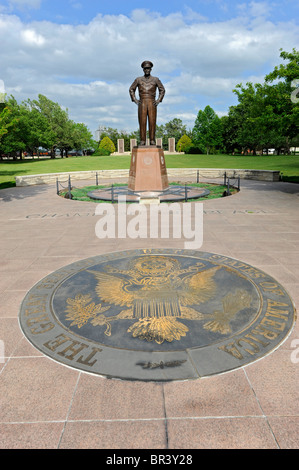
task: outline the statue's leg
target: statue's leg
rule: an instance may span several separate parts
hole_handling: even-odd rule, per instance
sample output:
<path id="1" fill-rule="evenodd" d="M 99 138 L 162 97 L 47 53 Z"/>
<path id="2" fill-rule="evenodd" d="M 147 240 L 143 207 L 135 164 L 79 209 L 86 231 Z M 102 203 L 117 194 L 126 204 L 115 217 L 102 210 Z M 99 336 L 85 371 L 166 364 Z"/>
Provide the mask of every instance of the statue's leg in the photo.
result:
<path id="1" fill-rule="evenodd" d="M 147 113 L 147 104 L 145 101 L 141 101 L 138 107 L 139 129 L 140 127 L 140 145 L 145 145 L 146 141 L 146 133 Z"/>
<path id="2" fill-rule="evenodd" d="M 155 145 L 156 144 L 155 140 L 156 128 L 157 108 L 154 104 L 154 102 L 153 101 L 149 101 L 148 105 L 149 125 L 149 133 L 150 143 L 151 145 Z"/>

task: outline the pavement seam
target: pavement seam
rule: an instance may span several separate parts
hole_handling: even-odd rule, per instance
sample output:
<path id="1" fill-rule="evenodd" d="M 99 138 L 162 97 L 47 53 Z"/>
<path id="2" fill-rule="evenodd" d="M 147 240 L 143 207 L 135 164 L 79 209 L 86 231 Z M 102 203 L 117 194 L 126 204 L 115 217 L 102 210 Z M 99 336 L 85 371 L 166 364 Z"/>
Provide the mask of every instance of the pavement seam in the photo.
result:
<path id="1" fill-rule="evenodd" d="M 169 449 L 169 445 L 168 430 L 168 422 L 166 408 L 165 395 L 165 391 L 163 383 L 162 385 L 162 391 L 163 403 L 164 417 L 165 429 L 166 449 Z"/>
<path id="2" fill-rule="evenodd" d="M 198 421 L 234 419 L 248 419 L 267 420 L 266 416 L 247 415 L 241 416 L 228 415 L 226 416 L 213 416 L 191 417 L 168 417 L 167 420 L 170 421 L 191 420 Z M 119 419 L 88 419 L 68 420 L 67 423 L 104 423 L 135 422 L 142 422 L 159 421 L 164 422 L 166 418 L 149 418 Z M 53 424 L 66 423 L 66 420 L 52 420 L 48 421 L 21 421 L 19 422 L 15 421 L 11 422 L 7 421 L 1 422 L 0 420 L 0 425 L 23 425 L 46 424 Z M 289 418 L 298 416 L 278 415 L 274 415 L 270 417 L 282 417 Z"/>
<path id="3" fill-rule="evenodd" d="M 64 424 L 59 441 L 57 447 L 57 449 L 59 449 L 61 444 L 66 427 L 66 426 L 68 422 L 68 418 L 70 414 L 73 402 L 78 386 L 81 375 L 81 372 L 79 372 L 78 376 L 73 392 L 70 402 L 68 411 L 66 417 L 64 421 Z"/>
<path id="4" fill-rule="evenodd" d="M 278 449 L 280 449 L 280 446 L 278 442 L 270 424 L 268 418 L 265 414 L 261 404 L 255 391 L 253 385 L 252 385 L 250 380 L 245 369 L 246 368 L 243 368 L 245 376 L 252 391 L 254 395 L 258 405 L 265 419 L 270 432 Z"/>

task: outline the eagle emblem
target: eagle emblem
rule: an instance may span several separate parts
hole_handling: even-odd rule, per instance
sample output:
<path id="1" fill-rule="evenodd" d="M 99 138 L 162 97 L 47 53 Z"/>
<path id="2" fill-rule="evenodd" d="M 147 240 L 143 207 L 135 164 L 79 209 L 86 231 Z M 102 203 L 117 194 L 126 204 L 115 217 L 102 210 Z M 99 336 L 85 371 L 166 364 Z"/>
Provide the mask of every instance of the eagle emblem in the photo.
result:
<path id="1" fill-rule="evenodd" d="M 207 301 L 214 295 L 217 288 L 214 277 L 221 266 L 207 268 L 199 262 L 184 269 L 178 259 L 161 255 L 136 257 L 131 260 L 128 269 L 124 271 L 112 266 L 107 266 L 105 272 L 92 270 L 87 271 L 94 276 L 97 282 L 95 290 L 101 302 L 97 304 L 93 303 L 91 295 L 78 294 L 74 299 L 67 299 L 66 318 L 79 328 L 89 321 L 94 326 L 105 326 L 105 334 L 109 337 L 112 333 L 112 323 L 121 320 L 133 320 L 132 324 L 127 331 L 135 338 L 161 344 L 165 341 L 171 342 L 187 335 L 189 328 L 179 319 L 198 320 L 208 320 L 203 324 L 203 328 L 226 335 L 230 330 L 230 322 L 240 310 L 250 305 L 250 296 L 244 290 L 228 294 L 223 300 L 223 310 L 208 314 L 201 313 L 197 308 L 203 303 Z M 112 306 L 116 306 L 121 310 L 117 315 L 105 314 Z"/>

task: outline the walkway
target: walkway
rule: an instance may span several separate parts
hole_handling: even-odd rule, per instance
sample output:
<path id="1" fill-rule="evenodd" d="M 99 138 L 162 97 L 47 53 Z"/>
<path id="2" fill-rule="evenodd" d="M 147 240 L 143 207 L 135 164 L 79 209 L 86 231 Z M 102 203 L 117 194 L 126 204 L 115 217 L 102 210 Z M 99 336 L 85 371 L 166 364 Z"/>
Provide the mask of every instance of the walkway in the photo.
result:
<path id="1" fill-rule="evenodd" d="M 184 248 L 183 240 L 99 240 L 95 235 L 95 204 L 67 200 L 56 196 L 54 185 L 1 190 L 0 195 L 0 231 L 2 243 L 0 249 L 0 344 L 4 345 L 5 360 L 0 365 L 0 448 L 35 448 L 164 449 L 236 448 L 282 449 L 299 447 L 299 352 L 299 328 L 297 323 L 290 336 L 275 352 L 252 364 L 225 374 L 194 381 L 163 383 L 130 382 L 106 379 L 66 367 L 39 353 L 23 336 L 18 323 L 19 306 L 27 291 L 42 278 L 59 268 L 81 259 L 109 252 L 135 248 L 162 247 Z M 274 183 L 241 181 L 241 191 L 238 195 L 204 202 L 204 242 L 201 250 L 229 256 L 250 264 L 270 274 L 288 290 L 297 306 L 299 302 L 299 185 L 278 182 Z"/>

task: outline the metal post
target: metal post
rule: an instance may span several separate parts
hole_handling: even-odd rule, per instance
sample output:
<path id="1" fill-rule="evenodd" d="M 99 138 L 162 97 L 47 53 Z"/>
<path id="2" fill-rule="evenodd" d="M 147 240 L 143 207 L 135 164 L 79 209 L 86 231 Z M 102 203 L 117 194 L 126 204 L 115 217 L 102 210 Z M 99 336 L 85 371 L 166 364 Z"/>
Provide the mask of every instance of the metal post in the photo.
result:
<path id="1" fill-rule="evenodd" d="M 238 176 L 238 189 L 240 192 L 240 176 Z"/>
<path id="2" fill-rule="evenodd" d="M 224 174 L 224 184 L 226 187 L 227 182 L 226 181 L 226 171 Z"/>
<path id="3" fill-rule="evenodd" d="M 230 195 L 230 178 L 228 178 L 227 181 L 227 195 Z"/>
<path id="4" fill-rule="evenodd" d="M 197 183 L 199 183 L 199 170 L 197 170 Z"/>
<path id="5" fill-rule="evenodd" d="M 187 185 L 185 182 L 185 202 L 189 201 L 188 200 L 188 194 Z"/>
<path id="6" fill-rule="evenodd" d="M 59 195 L 59 186 L 58 177 L 56 180 L 56 187 L 57 195 Z"/>
<path id="7" fill-rule="evenodd" d="M 96 171 L 96 186 L 98 186 L 98 174 Z"/>
<path id="8" fill-rule="evenodd" d="M 69 174 L 68 187 L 69 199 L 72 199 L 71 188 L 71 177 Z"/>
<path id="9" fill-rule="evenodd" d="M 114 203 L 114 187 L 113 183 L 111 189 L 112 199 L 112 203 Z"/>

